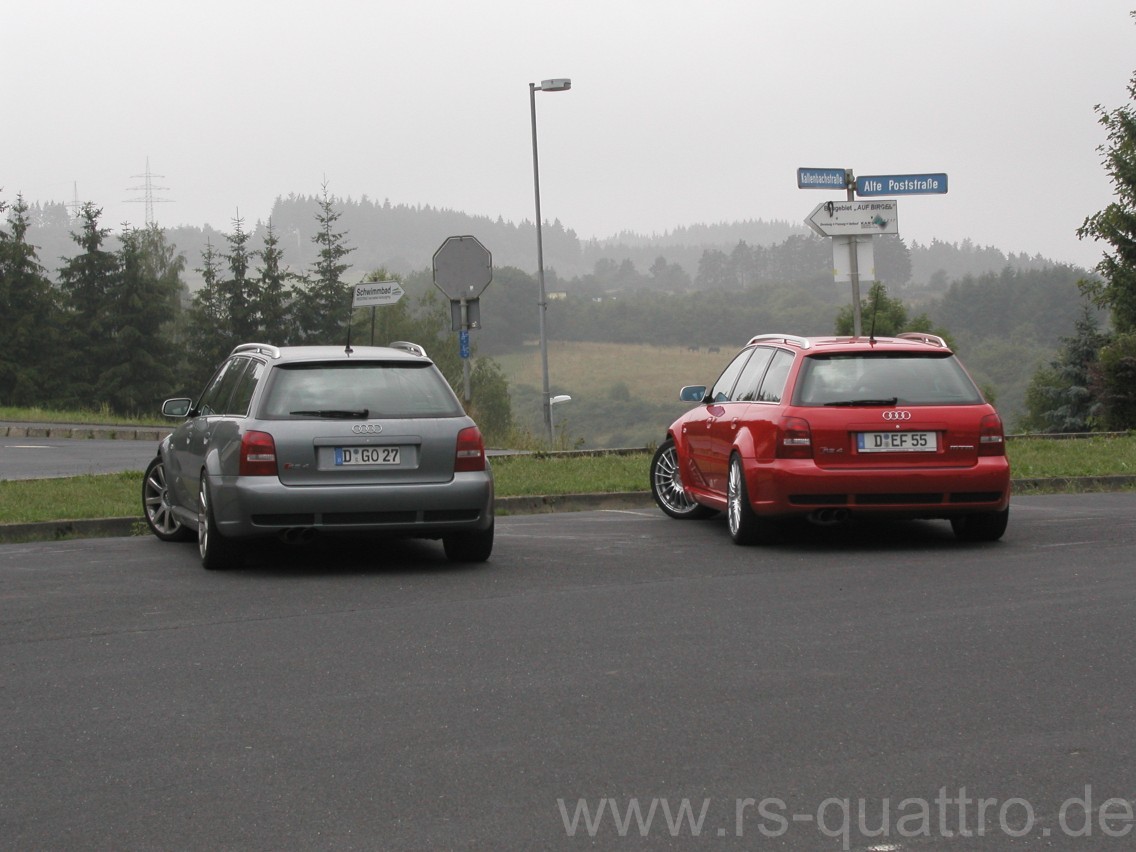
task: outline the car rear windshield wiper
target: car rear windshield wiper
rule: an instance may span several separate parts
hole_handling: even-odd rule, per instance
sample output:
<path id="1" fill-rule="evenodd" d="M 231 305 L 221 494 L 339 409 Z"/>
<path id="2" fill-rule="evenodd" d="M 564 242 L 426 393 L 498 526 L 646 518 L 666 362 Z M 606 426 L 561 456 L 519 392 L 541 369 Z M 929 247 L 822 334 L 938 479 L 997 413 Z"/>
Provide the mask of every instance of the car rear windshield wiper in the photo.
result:
<path id="1" fill-rule="evenodd" d="M 889 397 L 891 398 L 843 400 L 825 403 L 825 407 L 833 407 L 870 406 L 894 406 L 898 401 L 898 397 Z"/>
<path id="2" fill-rule="evenodd" d="M 355 410 L 301 410 L 288 412 L 292 416 L 308 416 L 335 419 L 367 419 L 369 415 L 369 409 Z"/>

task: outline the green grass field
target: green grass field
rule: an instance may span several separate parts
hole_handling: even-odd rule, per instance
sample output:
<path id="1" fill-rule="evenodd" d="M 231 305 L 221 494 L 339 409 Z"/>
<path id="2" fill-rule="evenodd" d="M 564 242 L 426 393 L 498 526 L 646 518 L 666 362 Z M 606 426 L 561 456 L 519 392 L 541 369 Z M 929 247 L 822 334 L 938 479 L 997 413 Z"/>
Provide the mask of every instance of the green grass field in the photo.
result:
<path id="1" fill-rule="evenodd" d="M 0 524 L 141 516 L 141 472 L 54 479 L 0 481 Z M 493 464 L 498 497 L 641 491 L 648 490 L 649 451 L 631 454 L 559 455 L 526 455 L 494 458 Z M 1014 478 L 1018 480 L 1079 478 L 1136 475 L 1136 434 L 1073 439 L 1017 438 L 1007 443 Z M 1072 486 L 1062 483 L 1055 490 L 1069 490 Z"/>

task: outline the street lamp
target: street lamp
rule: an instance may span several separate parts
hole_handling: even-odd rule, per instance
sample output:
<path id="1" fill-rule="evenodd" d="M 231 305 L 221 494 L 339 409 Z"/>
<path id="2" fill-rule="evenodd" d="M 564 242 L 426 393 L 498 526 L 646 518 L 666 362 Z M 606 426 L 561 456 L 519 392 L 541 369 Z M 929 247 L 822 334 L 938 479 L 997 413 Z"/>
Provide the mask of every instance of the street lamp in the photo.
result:
<path id="1" fill-rule="evenodd" d="M 540 84 L 530 83 L 530 103 L 532 139 L 538 266 L 539 296 L 539 332 L 542 368 L 543 414 L 546 436 L 550 446 L 553 438 L 545 316 L 547 305 L 544 271 L 542 233 L 542 221 L 540 205 L 539 176 L 535 96 L 536 91 L 556 92 L 570 90 L 572 81 L 567 78 L 544 79 Z"/>
<path id="2" fill-rule="evenodd" d="M 570 395 L 562 394 L 551 397 L 548 401 L 549 403 L 550 425 L 552 421 L 551 416 L 553 406 L 557 404 L 571 401 L 572 397 Z"/>

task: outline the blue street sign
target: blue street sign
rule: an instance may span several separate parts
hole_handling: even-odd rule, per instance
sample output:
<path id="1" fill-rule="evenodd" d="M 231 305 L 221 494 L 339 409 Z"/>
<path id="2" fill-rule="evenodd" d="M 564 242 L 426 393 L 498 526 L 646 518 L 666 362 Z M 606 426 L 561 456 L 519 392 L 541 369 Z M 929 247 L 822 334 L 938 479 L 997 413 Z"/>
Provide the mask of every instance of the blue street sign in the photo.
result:
<path id="1" fill-rule="evenodd" d="M 926 194 L 945 194 L 948 190 L 948 179 L 945 173 L 924 174 L 861 176 L 856 179 L 856 195 L 863 196 Z"/>
<path id="2" fill-rule="evenodd" d="M 798 188 L 845 190 L 847 186 L 845 169 L 827 168 L 798 168 L 797 173 Z"/>
<path id="3" fill-rule="evenodd" d="M 459 354 L 462 359 L 468 359 L 470 356 L 470 342 L 468 329 L 459 331 Z"/>

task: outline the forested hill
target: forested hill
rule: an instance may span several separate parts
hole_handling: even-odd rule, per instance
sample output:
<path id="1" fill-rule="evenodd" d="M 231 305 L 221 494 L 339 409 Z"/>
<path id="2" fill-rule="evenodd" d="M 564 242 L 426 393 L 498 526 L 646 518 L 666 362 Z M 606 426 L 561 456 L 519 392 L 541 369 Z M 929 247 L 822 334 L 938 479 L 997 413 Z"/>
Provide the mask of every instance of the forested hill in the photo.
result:
<path id="1" fill-rule="evenodd" d="M 551 282 L 587 277 L 604 279 L 601 286 L 611 291 L 651 275 L 654 285 L 678 291 L 710 286 L 734 263 L 743 285 L 757 279 L 739 266 L 757 257 L 767 274 L 784 281 L 822 278 L 832 273 L 827 243 L 800 225 L 785 221 L 749 220 L 729 223 L 696 224 L 649 236 L 626 231 L 604 240 L 582 240 L 559 220 L 544 224 L 543 233 L 545 264 Z M 531 221 L 516 223 L 439 208 L 363 200 L 334 200 L 346 245 L 354 249 L 346 260 L 357 275 L 381 268 L 402 276 L 430 268 L 434 253 L 448 235 L 474 235 L 492 252 L 494 266 L 536 271 L 535 229 Z M 1007 254 L 994 247 L 933 241 L 927 246 L 895 239 L 900 252 L 888 250 L 898 262 L 883 275 L 889 287 L 943 293 L 953 280 L 1010 269 L 1035 270 L 1054 265 L 1043 257 Z M 269 218 L 289 266 L 295 271 L 309 271 L 316 260 L 317 196 L 292 196 L 276 200 Z M 74 226 L 64 203 L 30 204 L 30 239 L 49 275 L 54 275 L 62 260 L 78 252 L 70 233 Z M 186 276 L 192 288 L 198 283 L 194 273 L 208 244 L 224 253 L 234 222 L 224 228 L 184 226 L 166 228 L 167 238 L 187 260 Z M 267 222 L 242 222 L 243 231 L 252 234 L 251 249 L 259 248 Z M 115 232 L 119 223 L 101 223 Z"/>

